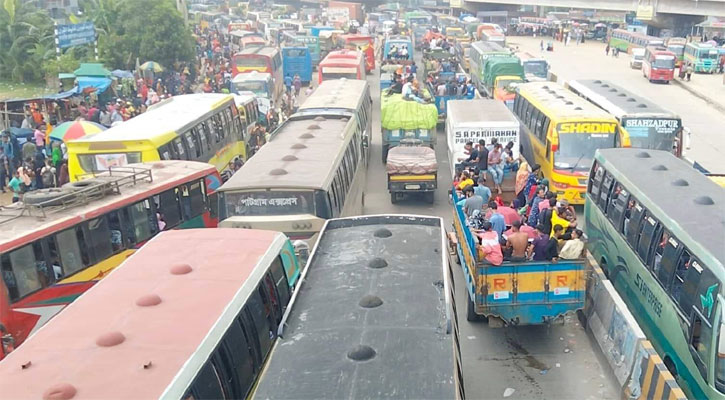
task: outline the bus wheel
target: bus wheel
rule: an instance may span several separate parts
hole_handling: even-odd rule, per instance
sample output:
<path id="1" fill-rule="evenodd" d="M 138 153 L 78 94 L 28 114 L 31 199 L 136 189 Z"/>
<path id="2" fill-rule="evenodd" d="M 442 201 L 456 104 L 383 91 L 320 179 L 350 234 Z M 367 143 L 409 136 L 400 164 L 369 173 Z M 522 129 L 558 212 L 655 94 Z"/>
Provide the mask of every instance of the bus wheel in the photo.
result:
<path id="1" fill-rule="evenodd" d="M 392 204 L 396 204 L 398 200 L 397 193 L 395 192 L 391 192 L 390 194 L 391 198 L 391 202 Z"/>
<path id="2" fill-rule="evenodd" d="M 678 376 L 676 366 L 672 360 L 669 356 L 665 356 L 663 360 L 664 363 L 668 370 L 676 380 Z"/>
<path id="3" fill-rule="evenodd" d="M 475 305 L 468 294 L 467 295 L 467 321 L 472 322 L 476 322 L 479 320 L 479 316 L 476 314 L 475 309 Z"/>

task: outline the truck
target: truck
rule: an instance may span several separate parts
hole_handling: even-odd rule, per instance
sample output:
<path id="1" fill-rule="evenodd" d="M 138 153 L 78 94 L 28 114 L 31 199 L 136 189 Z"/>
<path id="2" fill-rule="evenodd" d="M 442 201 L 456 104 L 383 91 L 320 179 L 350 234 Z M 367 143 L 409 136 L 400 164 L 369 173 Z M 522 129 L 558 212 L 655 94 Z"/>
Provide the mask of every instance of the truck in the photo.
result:
<path id="1" fill-rule="evenodd" d="M 382 157 L 383 164 L 387 162 L 388 153 L 390 149 L 400 144 L 401 139 L 418 139 L 425 145 L 434 148 L 436 141 L 436 127 L 438 120 L 438 112 L 434 103 L 419 103 L 415 101 L 404 99 L 401 94 L 396 94 L 385 91 L 381 93 L 381 113 Z M 421 96 L 432 102 L 432 98 L 426 89 L 421 89 Z"/>
<path id="2" fill-rule="evenodd" d="M 515 95 L 514 86 L 519 83 L 523 83 L 525 78 L 524 70 L 517 56 L 494 56 L 486 59 L 483 66 L 483 81 L 479 88 L 480 93 L 484 96 L 503 101 L 510 109 L 513 105 Z"/>
<path id="3" fill-rule="evenodd" d="M 361 23 L 364 22 L 364 18 L 361 3 L 348 2 L 340 1 L 329 1 L 327 8 L 343 8 L 348 10 L 348 18 L 351 20 L 355 20 Z"/>
<path id="4" fill-rule="evenodd" d="M 437 164 L 435 150 L 426 146 L 421 146 L 419 140 L 403 140 L 400 146 L 395 147 L 389 150 L 386 167 L 388 187 L 391 197 L 391 203 L 395 204 L 407 194 L 423 194 L 425 201 L 431 205 L 434 201 L 434 195 L 437 188 Z"/>
<path id="5" fill-rule="evenodd" d="M 585 306 L 586 277 L 589 267 L 586 258 L 573 260 L 512 262 L 504 261 L 501 265 L 495 266 L 486 263 L 474 231 L 467 223 L 463 208 L 457 204 L 461 196 L 452 188 L 453 210 L 453 231 L 449 235 L 449 250 L 455 260 L 462 267 L 467 296 L 466 319 L 472 322 L 484 319 L 493 327 L 500 327 L 506 325 L 538 325 L 561 320 L 564 316 L 574 314 Z"/>

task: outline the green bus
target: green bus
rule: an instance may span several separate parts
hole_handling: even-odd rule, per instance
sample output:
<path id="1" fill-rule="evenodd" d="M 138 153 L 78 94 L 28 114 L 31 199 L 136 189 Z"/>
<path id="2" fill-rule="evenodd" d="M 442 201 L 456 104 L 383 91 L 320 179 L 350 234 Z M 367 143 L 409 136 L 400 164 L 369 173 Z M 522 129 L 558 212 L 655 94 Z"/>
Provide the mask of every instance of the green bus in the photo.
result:
<path id="1" fill-rule="evenodd" d="M 698 72 L 713 73 L 717 70 L 719 58 L 719 49 L 711 44 L 709 43 L 699 43 L 691 42 L 686 44 L 684 54 L 684 61 L 692 64 L 694 72 Z"/>
<path id="2" fill-rule="evenodd" d="M 687 163 L 666 150 L 620 149 L 597 149 L 590 176 L 584 212 L 588 237 L 588 248 L 624 301 L 678 383 L 691 399 L 725 399 L 725 291 L 722 286 L 725 281 L 725 190 Z"/>

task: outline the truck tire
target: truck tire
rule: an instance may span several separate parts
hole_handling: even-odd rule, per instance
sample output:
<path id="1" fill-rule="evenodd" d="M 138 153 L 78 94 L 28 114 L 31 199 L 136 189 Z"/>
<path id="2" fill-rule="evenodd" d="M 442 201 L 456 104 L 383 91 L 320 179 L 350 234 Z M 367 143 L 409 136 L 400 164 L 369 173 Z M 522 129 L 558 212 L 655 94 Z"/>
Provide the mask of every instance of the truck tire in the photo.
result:
<path id="1" fill-rule="evenodd" d="M 427 192 L 425 192 L 424 195 L 425 201 L 430 204 L 433 204 L 434 202 L 435 196 L 435 192 L 431 191 Z"/>
<path id="2" fill-rule="evenodd" d="M 382 148 L 382 163 L 385 164 L 386 164 L 389 150 L 389 145 L 383 145 Z"/>
<path id="3" fill-rule="evenodd" d="M 397 193 L 395 192 L 391 192 L 390 194 L 391 198 L 391 202 L 392 204 L 396 204 L 398 200 L 397 199 Z"/>
<path id="4" fill-rule="evenodd" d="M 23 203 L 31 205 L 37 205 L 41 204 L 44 206 L 58 206 L 73 200 L 74 196 L 67 196 L 74 192 L 71 190 L 60 188 L 49 188 L 47 189 L 40 189 L 25 193 L 23 197 Z"/>
<path id="5" fill-rule="evenodd" d="M 479 320 L 479 316 L 476 314 L 475 310 L 475 306 L 473 302 L 470 298 L 467 292 L 467 321 L 472 322 L 476 322 Z"/>
<path id="6" fill-rule="evenodd" d="M 69 182 L 61 186 L 62 189 L 71 190 L 81 190 L 94 185 L 99 185 L 108 183 L 112 178 L 108 177 L 97 177 L 95 178 L 91 178 L 78 181 Z"/>

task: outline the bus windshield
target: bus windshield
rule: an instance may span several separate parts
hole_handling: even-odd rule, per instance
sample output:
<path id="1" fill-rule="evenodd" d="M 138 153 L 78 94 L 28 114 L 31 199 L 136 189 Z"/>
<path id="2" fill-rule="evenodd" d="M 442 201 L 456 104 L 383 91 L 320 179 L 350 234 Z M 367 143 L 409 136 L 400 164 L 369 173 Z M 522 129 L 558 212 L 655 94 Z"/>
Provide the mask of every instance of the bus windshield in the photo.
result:
<path id="1" fill-rule="evenodd" d="M 129 152 L 127 153 L 97 154 L 84 154 L 78 155 L 78 160 L 82 169 L 87 172 L 94 172 L 107 171 L 109 168 L 123 166 L 133 163 L 141 163 L 141 152 Z"/>
<path id="2" fill-rule="evenodd" d="M 708 50 L 710 51 L 705 51 L 701 52 L 701 57 L 699 58 L 706 59 L 717 59 L 718 57 L 718 50 Z"/>
<path id="3" fill-rule="evenodd" d="M 675 68 L 675 57 L 671 56 L 656 56 L 654 61 L 652 64 L 652 68 L 673 69 Z"/>
<path id="4" fill-rule="evenodd" d="M 306 214 L 314 214 L 313 192 L 309 191 L 257 191 L 253 192 L 249 192 L 225 193 L 225 201 L 227 212 L 227 216 L 258 216 L 281 215 Z"/>
<path id="5" fill-rule="evenodd" d="M 630 137 L 632 147 L 653 149 L 671 151 L 673 147 L 673 142 L 676 135 L 680 128 L 681 123 L 679 119 L 659 118 L 651 118 L 623 118 L 621 122 L 623 127 L 626 129 Z"/>
<path id="6" fill-rule="evenodd" d="M 528 61 L 524 63 L 524 69 L 525 73 L 534 75 L 539 76 L 546 76 L 547 72 L 547 65 L 546 61 Z"/>
<path id="7" fill-rule="evenodd" d="M 260 57 L 247 57 L 237 56 L 236 61 L 236 66 L 244 68 L 266 68 L 268 65 L 267 59 Z"/>
<path id="8" fill-rule="evenodd" d="M 591 167 L 593 158 L 596 150 L 602 148 L 611 148 L 615 147 L 615 134 L 568 133 L 559 135 L 559 148 L 555 154 L 554 167 L 557 169 L 571 170 L 573 172 L 587 172 Z"/>
<path id="9" fill-rule="evenodd" d="M 667 50 L 672 52 L 679 56 L 683 55 L 684 53 L 684 46 L 682 45 L 669 45 L 668 47 L 667 45 Z"/>
<path id="10" fill-rule="evenodd" d="M 350 69 L 351 72 L 346 73 L 342 72 L 335 72 L 335 73 L 323 71 L 323 79 L 326 80 L 340 79 L 344 78 L 349 79 L 357 79 L 357 73 L 353 71 L 355 70 Z"/>
<path id="11" fill-rule="evenodd" d="M 255 95 L 263 97 L 268 97 L 269 93 L 268 92 L 268 88 L 266 82 L 262 81 L 247 81 L 243 82 L 240 82 L 233 84 L 238 92 L 247 91 L 252 91 Z"/>

